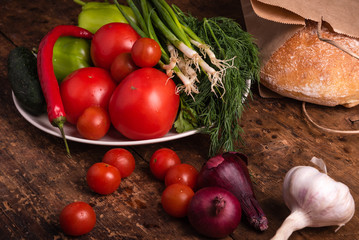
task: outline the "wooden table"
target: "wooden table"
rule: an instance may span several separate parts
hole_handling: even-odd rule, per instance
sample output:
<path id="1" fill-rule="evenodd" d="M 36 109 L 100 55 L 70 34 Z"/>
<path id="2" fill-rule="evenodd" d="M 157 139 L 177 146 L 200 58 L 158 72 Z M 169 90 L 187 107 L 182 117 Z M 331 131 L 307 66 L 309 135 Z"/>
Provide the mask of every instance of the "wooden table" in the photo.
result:
<path id="1" fill-rule="evenodd" d="M 74 158 L 70 159 L 65 156 L 62 139 L 43 132 L 26 121 L 15 108 L 11 95 L 11 90 L 7 75 L 7 55 L 16 46 L 37 47 L 41 39 L 50 29 L 59 24 L 76 24 L 77 16 L 82 9 L 70 0 L 7 1 L 0 0 L 0 80 L 1 84 L 0 133 L 0 239 L 66 239 L 59 226 L 59 213 L 64 206 L 74 201 L 84 201 L 89 203 L 97 213 L 97 222 L 94 230 L 78 239 L 205 239 L 193 230 L 186 219 L 176 219 L 166 214 L 161 207 L 160 197 L 164 187 L 163 183 L 154 179 L 149 170 L 149 159 L 155 150 L 165 147 L 175 150 L 184 162 L 193 164 L 198 170 L 208 158 L 209 137 L 199 134 L 173 141 L 146 145 L 125 147 L 135 155 L 136 163 L 135 172 L 121 183 L 120 189 L 113 194 L 106 196 L 100 196 L 90 191 L 85 180 L 86 171 L 94 163 L 100 161 L 104 153 L 113 146 L 88 145 L 76 142 L 69 143 Z M 300 102 L 288 99 L 264 99 L 259 96 L 257 88 L 253 87 L 253 98 L 248 100 L 249 106 L 246 110 L 241 121 L 244 132 L 245 145 L 242 151 L 249 156 L 249 169 L 253 178 L 255 193 L 269 220 L 269 229 L 263 233 L 255 232 L 244 220 L 228 239 L 270 239 L 290 212 L 282 200 L 282 184 L 285 173 L 291 168 L 298 165 L 310 165 L 309 160 L 314 156 L 324 159 L 331 177 L 348 185 L 355 200 L 359 199 L 358 170 L 359 142 L 358 135 L 343 135 L 327 133 L 317 129 L 307 122 L 302 113 Z M 230 17 L 242 22 L 241 7 L 236 0 L 210 1 L 189 1 L 171 1 L 198 17 L 208 17 L 219 15 Z M 309 105 L 308 110 L 314 119 L 326 126 L 341 129 L 357 129 L 358 107 L 349 110 L 341 107 L 332 108 Z M 295 232 L 290 239 L 347 239 L 359 239 L 359 219 L 356 213 L 351 221 L 335 233 L 336 227 L 309 228 Z"/>

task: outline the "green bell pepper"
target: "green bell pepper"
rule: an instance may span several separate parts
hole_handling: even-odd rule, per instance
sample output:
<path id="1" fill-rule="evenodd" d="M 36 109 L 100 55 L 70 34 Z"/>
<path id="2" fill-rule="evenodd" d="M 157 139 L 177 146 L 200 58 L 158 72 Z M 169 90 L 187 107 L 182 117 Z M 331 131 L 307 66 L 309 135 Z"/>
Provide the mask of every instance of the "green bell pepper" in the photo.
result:
<path id="1" fill-rule="evenodd" d="M 101 27 L 106 24 L 113 22 L 117 22 L 128 23 L 124 16 L 121 13 L 115 4 L 111 4 L 108 2 L 84 2 L 81 0 L 75 0 L 73 1 L 81 5 L 82 5 L 82 10 L 78 17 L 78 26 L 84 28 L 93 33 L 94 33 Z M 136 22 L 135 16 L 131 8 L 125 5 L 121 5 L 122 9 L 126 12 L 133 21 Z"/>
<path id="2" fill-rule="evenodd" d="M 60 84 L 65 77 L 77 69 L 86 67 L 93 66 L 91 58 L 90 50 L 91 42 L 85 39 L 72 37 L 66 37 L 60 37 L 56 42 L 53 49 L 53 62 L 54 72 L 57 79 Z"/>

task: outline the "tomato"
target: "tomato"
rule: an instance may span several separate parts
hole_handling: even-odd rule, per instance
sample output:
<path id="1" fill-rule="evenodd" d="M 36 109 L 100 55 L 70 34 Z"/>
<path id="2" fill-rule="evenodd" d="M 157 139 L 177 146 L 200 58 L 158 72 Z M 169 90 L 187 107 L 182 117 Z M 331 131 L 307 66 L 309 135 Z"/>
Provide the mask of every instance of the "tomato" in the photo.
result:
<path id="1" fill-rule="evenodd" d="M 131 55 L 134 62 L 137 66 L 142 67 L 153 67 L 157 64 L 161 57 L 162 53 L 160 47 L 160 45 L 154 40 L 150 38 L 139 38 L 134 44 L 131 50 Z"/>
<path id="2" fill-rule="evenodd" d="M 192 190 L 195 186 L 198 174 L 198 170 L 191 165 L 190 164 L 182 163 L 183 164 L 176 165 L 170 168 L 167 172 L 165 176 L 165 185 L 168 186 L 175 183 L 178 183 L 186 185 L 192 188 Z"/>
<path id="3" fill-rule="evenodd" d="M 87 108 L 86 108 L 82 114 L 78 119 L 77 124 L 77 129 L 81 136 L 82 136 L 87 139 L 93 140 L 97 140 L 103 138 L 101 137 L 105 136 L 108 131 L 110 127 L 110 119 L 108 113 L 102 107 L 92 106 Z"/>
<path id="4" fill-rule="evenodd" d="M 128 75 L 116 88 L 110 100 L 109 107 L 109 112 L 112 124 L 121 134 L 130 139 L 135 140 L 140 140 L 158 138 L 163 136 L 169 132 L 175 120 L 179 106 L 179 96 L 176 92 L 176 86 L 172 79 L 168 78 L 166 74 L 154 68 L 141 68 Z"/>
<path id="5" fill-rule="evenodd" d="M 94 228 L 96 221 L 96 215 L 92 207 L 88 204 L 84 202 L 73 202 L 64 207 L 60 214 L 60 225 L 65 234 L 73 236 L 79 236 L 85 234 L 89 232 Z"/>
<path id="6" fill-rule="evenodd" d="M 117 190 L 121 182 L 121 178 L 120 171 L 115 167 L 103 162 L 99 162 L 94 164 L 88 169 L 86 179 L 89 186 L 93 191 L 100 194 L 105 195 L 112 193 Z"/>
<path id="7" fill-rule="evenodd" d="M 60 91 L 67 119 L 67 121 L 73 124 L 76 124 L 79 117 L 85 109 L 91 106 L 99 106 L 107 110 L 110 98 L 116 86 L 109 73 L 103 69 L 95 67 L 88 67 L 79 69 L 68 75 L 63 81 L 60 86 Z"/>
<path id="8" fill-rule="evenodd" d="M 112 63 L 116 56 L 124 52 L 130 52 L 133 45 L 140 37 L 137 33 L 129 24 L 125 23 L 114 22 L 105 25 L 96 31 L 91 42 L 91 47 L 90 51 L 92 60 L 95 66 L 103 68 L 109 70 Z"/>
<path id="9" fill-rule="evenodd" d="M 194 192 L 189 186 L 181 184 L 173 184 L 169 186 L 163 191 L 161 198 L 161 203 L 164 210 L 171 216 L 181 218 L 179 217 L 184 217 L 187 215 L 187 211 L 189 204 L 191 200 L 194 195 Z"/>
<path id="10" fill-rule="evenodd" d="M 127 176 L 131 175 L 135 168 L 135 160 L 132 154 L 127 150 L 123 148 L 114 148 L 108 151 L 107 151 L 103 157 L 102 161 L 111 165 L 117 168 L 120 172 L 122 178 L 129 177 Z"/>
<path id="11" fill-rule="evenodd" d="M 150 165 L 150 169 L 152 173 L 156 178 L 160 180 L 164 180 L 167 172 L 173 166 L 181 164 L 181 161 L 176 152 L 168 148 L 162 148 L 157 150 L 152 154 L 149 165 Z"/>
<path id="12" fill-rule="evenodd" d="M 131 53 L 127 52 L 126 53 L 122 53 L 117 56 L 114 60 L 111 65 L 110 71 L 111 75 L 118 85 L 126 76 L 138 68 L 134 62 L 131 56 Z"/>

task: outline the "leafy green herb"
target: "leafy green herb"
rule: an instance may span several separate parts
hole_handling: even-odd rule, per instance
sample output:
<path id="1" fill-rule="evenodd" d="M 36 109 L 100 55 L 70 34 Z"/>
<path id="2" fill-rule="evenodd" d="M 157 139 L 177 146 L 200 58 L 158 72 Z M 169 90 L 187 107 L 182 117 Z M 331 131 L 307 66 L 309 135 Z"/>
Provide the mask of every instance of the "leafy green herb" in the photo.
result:
<path id="1" fill-rule="evenodd" d="M 211 142 L 209 154 L 211 156 L 221 151 L 231 151 L 238 150 L 244 142 L 241 136 L 243 131 L 240 125 L 240 120 L 245 107 L 244 100 L 248 92 L 248 80 L 254 82 L 259 80 L 259 74 L 260 68 L 258 54 L 258 50 L 251 35 L 243 30 L 239 24 L 231 19 L 223 17 L 215 17 L 208 19 L 199 20 L 189 14 L 185 14 L 176 7 L 174 7 L 181 20 L 196 34 L 211 47 L 215 54 L 223 59 L 233 59 L 233 67 L 227 68 L 226 74 L 223 81 L 224 89 L 218 88 L 216 92 L 211 91 L 211 85 L 208 81 L 202 80 L 198 83 L 199 94 L 193 95 L 194 99 L 184 94 L 181 95 L 182 101 L 185 101 L 188 106 L 196 111 L 198 115 L 199 126 L 204 126 L 203 132 L 210 135 Z M 203 73 L 199 79 L 206 78 Z"/>

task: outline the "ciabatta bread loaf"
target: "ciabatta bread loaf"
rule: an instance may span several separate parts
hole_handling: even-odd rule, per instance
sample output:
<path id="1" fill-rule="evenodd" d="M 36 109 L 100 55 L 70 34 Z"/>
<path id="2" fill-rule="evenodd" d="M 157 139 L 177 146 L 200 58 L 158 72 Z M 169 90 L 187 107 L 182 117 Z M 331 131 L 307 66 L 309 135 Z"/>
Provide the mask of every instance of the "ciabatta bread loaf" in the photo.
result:
<path id="1" fill-rule="evenodd" d="M 341 49 L 319 39 L 317 34 L 318 28 L 316 24 L 310 23 L 295 34 L 288 40 L 276 51 L 262 69 L 261 76 L 261 82 L 264 86 L 277 93 L 283 96 L 307 102 L 328 106 L 342 105 L 348 107 L 352 107 L 359 104 L 359 60 L 345 52 Z M 338 34 L 324 27 L 321 30 L 321 37 L 330 39 L 359 55 L 359 39 L 352 38 L 344 35 Z"/>

